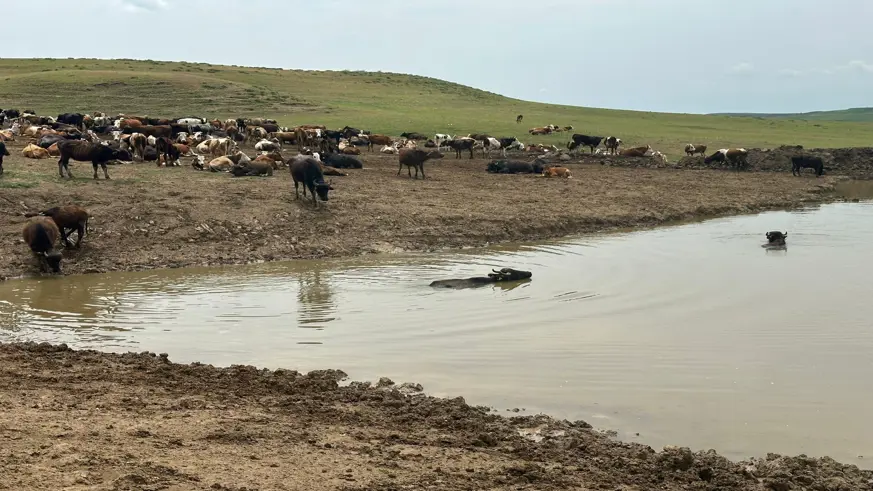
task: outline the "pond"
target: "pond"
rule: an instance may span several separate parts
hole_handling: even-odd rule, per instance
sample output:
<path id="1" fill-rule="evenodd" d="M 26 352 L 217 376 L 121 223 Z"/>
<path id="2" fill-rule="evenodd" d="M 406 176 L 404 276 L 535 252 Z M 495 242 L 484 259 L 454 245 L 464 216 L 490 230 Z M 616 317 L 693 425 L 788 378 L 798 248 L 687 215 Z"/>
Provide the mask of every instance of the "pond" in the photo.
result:
<path id="1" fill-rule="evenodd" d="M 463 396 L 470 403 L 585 420 L 599 428 L 617 430 L 620 438 L 660 447 L 667 443 L 716 450 L 732 459 L 777 452 L 828 456 L 868 468 L 873 452 L 873 322 L 871 244 L 873 240 L 873 203 L 838 203 L 796 211 L 727 218 L 644 231 L 440 254 L 381 255 L 349 260 L 301 261 L 226 268 L 185 269 L 17 280 L 0 283 L 0 341 L 46 341 L 102 350 L 167 352 L 174 361 L 297 369 L 341 368 L 355 380 L 375 380 L 382 376 L 421 383 L 432 396 Z M 481 275 L 500 266 L 533 271 L 531 282 L 458 291 L 430 289 L 431 280 Z M 788 231 L 788 249 L 774 252 L 761 247 L 766 230 Z"/>

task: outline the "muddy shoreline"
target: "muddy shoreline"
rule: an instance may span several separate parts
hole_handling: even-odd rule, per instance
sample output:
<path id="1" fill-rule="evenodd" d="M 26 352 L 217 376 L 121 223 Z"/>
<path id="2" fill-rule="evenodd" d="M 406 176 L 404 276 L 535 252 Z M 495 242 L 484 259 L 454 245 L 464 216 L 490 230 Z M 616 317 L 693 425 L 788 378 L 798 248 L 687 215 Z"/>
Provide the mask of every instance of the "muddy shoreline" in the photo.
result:
<path id="1" fill-rule="evenodd" d="M 617 442 L 583 422 L 560 421 L 544 415 L 505 417 L 488 408 L 468 406 L 462 398 L 442 399 L 426 396 L 416 384 L 395 384 L 386 378 L 376 383 L 340 383 L 346 375 L 337 369 L 306 373 L 241 366 L 219 368 L 202 364 L 174 364 L 165 354 L 74 351 L 61 344 L 0 344 L 0 438 L 4 443 L 4 458 L 0 460 L 0 476 L 10 489 L 186 489 L 191 490 L 344 489 L 545 489 L 850 490 L 873 489 L 873 472 L 823 458 L 770 455 L 741 462 L 728 461 L 713 450 L 697 451 L 672 446 L 658 451 L 642 444 Z"/>
<path id="2" fill-rule="evenodd" d="M 626 168 L 579 162 L 565 163 L 574 173 L 573 179 L 547 179 L 530 176 L 487 174 L 484 170 L 488 160 L 447 157 L 426 167 L 427 181 L 409 179 L 404 172 L 397 176 L 397 156 L 364 153 L 364 170 L 348 170 L 349 177 L 332 177 L 335 189 L 327 206 L 316 211 L 306 202 L 294 200 L 293 185 L 286 169 L 269 178 L 232 178 L 227 174 L 194 171 L 185 159 L 181 168 L 158 168 L 149 162 L 110 166 L 111 181 L 91 180 L 90 165 L 75 164 L 73 182 L 58 179 L 55 159 L 29 160 L 20 156 L 21 142 L 9 144 L 12 156 L 5 159 L 6 174 L 0 178 L 0 280 L 36 274 L 36 265 L 20 235 L 25 213 L 75 202 L 91 212 L 91 232 L 80 251 L 65 251 L 65 274 L 76 274 L 238 264 L 299 259 L 345 257 L 384 252 L 429 251 L 512 242 L 535 241 L 589 233 L 667 225 L 689 220 L 797 207 L 835 200 L 834 185 L 844 179 L 836 176 L 794 178 L 789 173 L 675 169 Z"/>

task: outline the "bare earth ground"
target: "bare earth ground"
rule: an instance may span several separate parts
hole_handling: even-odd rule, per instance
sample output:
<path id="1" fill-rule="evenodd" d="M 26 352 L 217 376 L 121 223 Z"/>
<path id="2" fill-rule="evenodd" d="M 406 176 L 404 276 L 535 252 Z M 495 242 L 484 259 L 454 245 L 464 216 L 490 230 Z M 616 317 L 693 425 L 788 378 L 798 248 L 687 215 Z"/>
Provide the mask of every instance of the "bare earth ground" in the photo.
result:
<path id="1" fill-rule="evenodd" d="M 529 176 L 486 174 L 486 159 L 456 160 L 453 155 L 426 165 L 427 181 L 409 179 L 405 171 L 397 177 L 397 157 L 364 153 L 364 170 L 350 170 L 348 177 L 333 177 L 334 190 L 326 207 L 315 211 L 308 202 L 295 202 L 289 173 L 286 168 L 270 178 L 232 178 L 227 174 L 194 171 L 187 158 L 181 168 L 157 168 L 152 162 L 110 166 L 111 181 L 92 181 L 90 163 L 73 163 L 73 182 L 58 179 L 56 159 L 30 160 L 21 157 L 22 142 L 14 142 L 5 163 L 6 173 L 0 180 L 0 279 L 37 273 L 36 263 L 20 236 L 26 213 L 72 202 L 86 207 L 92 215 L 91 234 L 81 251 L 65 251 L 65 274 L 69 274 L 341 256 L 400 250 L 430 250 L 511 241 L 524 241 L 628 227 L 650 226 L 676 220 L 794 206 L 823 199 L 822 193 L 832 188 L 836 178 L 793 177 L 788 173 L 714 171 L 710 170 L 628 168 L 570 163 L 574 176 L 570 181 Z"/>
<path id="2" fill-rule="evenodd" d="M 220 368 L 200 364 L 180 365 L 153 354 L 111 354 L 32 344 L 0 345 L 0 489 L 29 490 L 336 490 L 376 489 L 493 490 L 502 489 L 715 490 L 805 490 L 832 491 L 873 489 L 873 473 L 823 458 L 769 456 L 740 463 L 731 462 L 710 451 L 693 453 L 688 449 L 669 447 L 659 453 L 641 444 L 615 442 L 582 422 L 557 421 L 544 416 L 505 417 L 465 404 L 462 399 L 436 399 L 418 393 L 420 387 L 396 386 L 385 379 L 375 386 L 358 383 L 337 385 L 344 374 L 338 371 L 298 372 L 239 366 Z"/>

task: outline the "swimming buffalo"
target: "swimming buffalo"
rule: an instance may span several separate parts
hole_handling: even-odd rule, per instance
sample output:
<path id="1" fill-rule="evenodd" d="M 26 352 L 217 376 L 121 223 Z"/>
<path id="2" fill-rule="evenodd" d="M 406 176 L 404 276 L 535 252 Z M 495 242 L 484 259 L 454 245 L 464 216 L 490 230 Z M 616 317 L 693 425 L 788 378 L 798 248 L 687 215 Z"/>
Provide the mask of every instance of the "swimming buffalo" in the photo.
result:
<path id="1" fill-rule="evenodd" d="M 510 268 L 503 268 L 500 270 L 492 270 L 493 272 L 483 277 L 474 277 L 463 279 L 454 279 L 433 281 L 429 286 L 437 288 L 449 288 L 458 289 L 478 287 L 496 283 L 521 281 L 530 279 L 533 276 L 531 272 L 512 269 Z"/>

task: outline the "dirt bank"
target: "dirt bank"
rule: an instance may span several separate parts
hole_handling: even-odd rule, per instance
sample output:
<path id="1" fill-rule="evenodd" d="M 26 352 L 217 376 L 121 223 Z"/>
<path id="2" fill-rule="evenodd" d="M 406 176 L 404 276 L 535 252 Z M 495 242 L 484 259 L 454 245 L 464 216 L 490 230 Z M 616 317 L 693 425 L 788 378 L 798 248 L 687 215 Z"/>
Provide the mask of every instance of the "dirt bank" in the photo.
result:
<path id="1" fill-rule="evenodd" d="M 20 237 L 24 213 L 67 203 L 84 205 L 92 214 L 91 233 L 81 251 L 65 251 L 65 273 L 69 274 L 341 256 L 399 250 L 430 250 L 500 242 L 533 240 L 626 227 L 650 226 L 686 218 L 741 213 L 793 206 L 822 199 L 822 193 L 832 188 L 836 178 L 793 178 L 789 174 L 632 168 L 615 168 L 594 163 L 569 163 L 575 176 L 569 180 L 486 174 L 486 160 L 457 160 L 452 156 L 426 166 L 427 181 L 409 179 L 405 171 L 397 177 L 397 156 L 364 155 L 365 170 L 349 170 L 350 176 L 333 178 L 335 189 L 326 208 L 316 211 L 307 203 L 295 202 L 289 173 L 285 169 L 272 178 L 232 178 L 228 175 L 196 171 L 189 166 L 159 169 L 152 164 L 128 164 L 109 167 L 112 181 L 92 181 L 90 164 L 74 163 L 75 181 L 60 181 L 55 160 L 28 160 L 21 157 L 22 143 L 15 142 L 5 162 L 6 173 L 0 180 L 0 279 L 36 273 L 36 264 Z"/>
<path id="2" fill-rule="evenodd" d="M 696 452 L 678 447 L 658 452 L 641 444 L 615 442 L 582 422 L 558 421 L 545 416 L 507 418 L 487 409 L 469 406 L 461 399 L 436 399 L 420 394 L 415 386 L 398 387 L 386 380 L 375 386 L 366 383 L 338 384 L 345 374 L 335 370 L 301 373 L 240 366 L 221 368 L 198 364 L 180 365 L 153 354 L 115 354 L 68 350 L 64 345 L 0 344 L 0 439 L 3 443 L 0 476 L 3 488 L 37 490 L 277 490 L 430 489 L 451 490 L 507 489 L 714 490 L 873 490 L 873 473 L 826 459 L 773 456 L 735 464 L 712 451 Z"/>

